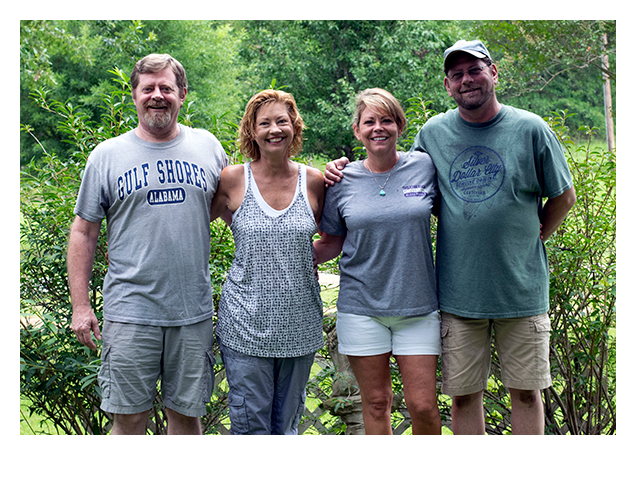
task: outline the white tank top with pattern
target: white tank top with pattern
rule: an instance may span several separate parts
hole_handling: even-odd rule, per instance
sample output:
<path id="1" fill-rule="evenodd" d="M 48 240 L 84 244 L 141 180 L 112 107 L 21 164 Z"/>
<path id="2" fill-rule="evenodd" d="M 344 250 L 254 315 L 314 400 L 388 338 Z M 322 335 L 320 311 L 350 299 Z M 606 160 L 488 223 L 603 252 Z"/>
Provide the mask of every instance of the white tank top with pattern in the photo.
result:
<path id="1" fill-rule="evenodd" d="M 308 199 L 306 181 L 306 167 L 299 164 L 299 177 L 294 197 L 290 205 L 283 210 L 275 210 L 263 200 L 248 163 L 244 165 L 246 190 L 242 204 L 234 213 L 231 227 L 235 244 L 235 257 L 227 277 L 220 300 L 216 330 L 217 338 L 224 346 L 248 355 L 267 357 L 295 357 L 315 352 L 323 346 L 322 323 L 322 301 L 320 295 L 320 287 L 313 271 L 313 236 L 318 231 Z"/>

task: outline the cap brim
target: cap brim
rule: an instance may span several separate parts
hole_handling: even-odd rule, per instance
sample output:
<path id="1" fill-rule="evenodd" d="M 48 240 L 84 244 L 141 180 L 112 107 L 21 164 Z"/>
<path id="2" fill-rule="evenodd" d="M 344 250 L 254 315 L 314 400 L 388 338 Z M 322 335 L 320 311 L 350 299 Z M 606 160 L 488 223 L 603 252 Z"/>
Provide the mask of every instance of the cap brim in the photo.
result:
<path id="1" fill-rule="evenodd" d="M 475 50 L 462 49 L 458 49 L 449 53 L 444 60 L 444 68 L 446 69 L 447 62 L 448 62 L 450 58 L 454 56 L 458 53 L 466 53 L 471 55 L 479 59 L 488 58 L 488 56 L 482 53 L 474 51 Z"/>

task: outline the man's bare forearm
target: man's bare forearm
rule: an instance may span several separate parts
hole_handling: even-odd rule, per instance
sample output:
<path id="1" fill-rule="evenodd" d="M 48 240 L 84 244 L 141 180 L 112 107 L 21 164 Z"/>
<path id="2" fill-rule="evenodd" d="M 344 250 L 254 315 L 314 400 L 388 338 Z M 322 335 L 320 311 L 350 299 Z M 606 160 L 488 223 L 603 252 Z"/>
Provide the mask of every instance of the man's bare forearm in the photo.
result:
<path id="1" fill-rule="evenodd" d="M 558 228 L 562 224 L 571 208 L 572 208 L 576 201 L 576 194 L 573 186 L 572 187 L 559 196 L 547 200 L 543 208 L 541 222 L 541 237 L 542 241 L 546 241 Z"/>

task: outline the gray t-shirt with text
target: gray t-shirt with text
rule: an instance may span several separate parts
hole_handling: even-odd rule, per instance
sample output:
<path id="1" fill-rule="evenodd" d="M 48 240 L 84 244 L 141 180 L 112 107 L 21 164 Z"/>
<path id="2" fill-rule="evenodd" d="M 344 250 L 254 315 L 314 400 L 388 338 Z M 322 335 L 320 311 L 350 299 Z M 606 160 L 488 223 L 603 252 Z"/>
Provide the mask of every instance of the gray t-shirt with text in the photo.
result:
<path id="1" fill-rule="evenodd" d="M 417 152 L 401 153 L 399 161 L 390 173 L 372 175 L 360 161 L 347 165 L 341 182 L 327 189 L 320 230 L 333 235 L 346 235 L 340 266 L 340 290 L 337 305 L 339 311 L 379 317 L 423 315 L 438 309 L 438 304 L 430 232 L 430 217 L 438 199 L 438 193 L 435 169 L 429 155 Z M 380 195 L 380 188 L 385 182 L 385 196 Z"/>
<path id="2" fill-rule="evenodd" d="M 219 141 L 208 131 L 181 126 L 180 134 L 173 141 L 158 143 L 144 142 L 132 131 L 99 144 L 89 157 L 74 212 L 87 221 L 100 222 L 106 216 L 109 264 L 103 287 L 104 305 L 104 318 L 111 321 L 160 326 L 177 326 L 190 324 L 213 317 L 213 305 L 209 269 L 210 239 L 210 205 L 217 187 L 222 168 L 227 164 L 227 157 Z"/>

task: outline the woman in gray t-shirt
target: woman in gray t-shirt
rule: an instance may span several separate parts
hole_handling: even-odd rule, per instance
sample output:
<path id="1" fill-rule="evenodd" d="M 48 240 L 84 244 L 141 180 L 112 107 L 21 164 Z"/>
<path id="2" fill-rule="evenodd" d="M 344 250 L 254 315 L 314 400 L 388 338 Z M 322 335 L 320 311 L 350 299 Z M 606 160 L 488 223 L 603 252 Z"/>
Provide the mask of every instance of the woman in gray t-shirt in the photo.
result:
<path id="1" fill-rule="evenodd" d="M 407 121 L 398 101 L 389 92 L 376 88 L 359 93 L 353 124 L 355 135 L 365 146 L 368 156 L 364 161 L 350 164 L 345 168 L 343 180 L 327 190 L 320 228 L 321 239 L 313 243 L 318 264 L 336 257 L 341 251 L 337 328 L 340 353 L 346 353 L 360 388 L 366 434 L 391 434 L 391 416 L 392 390 L 389 363 L 391 355 L 395 356 L 401 372 L 407 408 L 412 418 L 413 434 L 440 434 L 441 425 L 436 393 L 436 374 L 440 345 L 440 335 L 437 294 L 430 233 L 430 217 L 437 207 L 438 193 L 435 169 L 429 155 L 419 152 L 397 152 L 396 145 Z"/>

